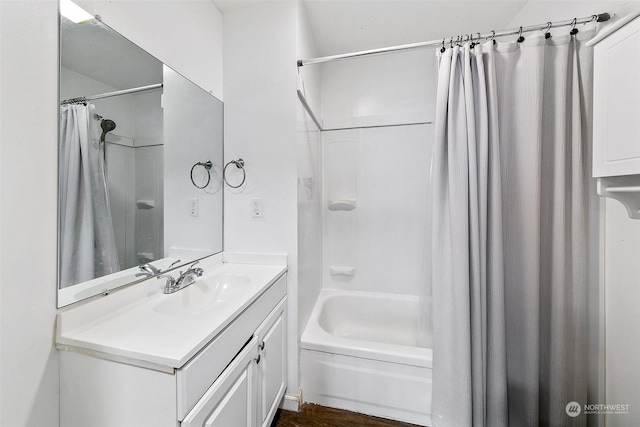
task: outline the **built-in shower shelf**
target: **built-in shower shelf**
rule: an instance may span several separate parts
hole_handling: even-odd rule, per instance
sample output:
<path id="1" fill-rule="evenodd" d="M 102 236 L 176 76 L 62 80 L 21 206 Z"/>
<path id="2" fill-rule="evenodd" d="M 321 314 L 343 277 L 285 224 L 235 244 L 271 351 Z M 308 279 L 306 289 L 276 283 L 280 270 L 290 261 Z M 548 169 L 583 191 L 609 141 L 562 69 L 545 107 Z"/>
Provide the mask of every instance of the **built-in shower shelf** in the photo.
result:
<path id="1" fill-rule="evenodd" d="M 153 200 L 137 200 L 137 205 L 138 209 L 151 209 L 155 208 L 155 201 Z"/>
<path id="2" fill-rule="evenodd" d="M 601 196 L 614 199 L 622 203 L 625 207 L 630 218 L 636 219 L 640 219 L 640 175 L 629 175 L 627 176 L 622 176 L 598 178 L 597 185 L 597 193 Z"/>
<path id="3" fill-rule="evenodd" d="M 356 199 L 339 199 L 337 200 L 329 201 L 328 205 L 328 209 L 332 211 L 350 211 L 356 208 Z"/>
<path id="4" fill-rule="evenodd" d="M 355 277 L 356 267 L 341 266 L 329 266 L 330 275 L 334 276 Z"/>

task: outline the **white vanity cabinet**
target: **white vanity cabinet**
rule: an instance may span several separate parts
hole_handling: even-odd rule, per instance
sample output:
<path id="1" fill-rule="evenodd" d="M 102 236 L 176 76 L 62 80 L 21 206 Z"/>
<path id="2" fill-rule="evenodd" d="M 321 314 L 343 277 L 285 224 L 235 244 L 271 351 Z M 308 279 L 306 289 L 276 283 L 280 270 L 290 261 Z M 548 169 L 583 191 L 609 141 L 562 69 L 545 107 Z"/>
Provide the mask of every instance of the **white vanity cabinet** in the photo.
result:
<path id="1" fill-rule="evenodd" d="M 251 340 L 189 413 L 182 422 L 181 427 L 250 427 L 261 426 L 268 427 L 272 421 L 286 387 L 286 364 L 285 329 L 286 321 L 285 312 L 286 298 L 284 298 L 261 325 Z"/>
<path id="2" fill-rule="evenodd" d="M 640 49 L 640 16 L 596 43 L 594 47 L 593 142 L 593 177 L 604 177 L 640 174 Z"/>
<path id="3" fill-rule="evenodd" d="M 61 385 L 61 427 L 84 426 L 145 427 L 178 427 L 256 427 L 269 426 L 284 394 L 286 383 L 286 273 L 277 279 L 238 314 L 227 322 L 216 326 L 220 331 L 181 366 L 169 366 L 140 359 L 86 349 L 59 342 L 60 353 Z"/>
<path id="4" fill-rule="evenodd" d="M 257 401 L 258 406 L 257 415 L 257 427 L 268 427 L 273 419 L 281 398 L 284 394 L 286 386 L 286 299 L 284 299 L 259 328 L 256 335 L 259 341 L 258 347 L 260 351 L 257 366 L 258 371 L 257 380 L 257 388 L 258 392 Z"/>

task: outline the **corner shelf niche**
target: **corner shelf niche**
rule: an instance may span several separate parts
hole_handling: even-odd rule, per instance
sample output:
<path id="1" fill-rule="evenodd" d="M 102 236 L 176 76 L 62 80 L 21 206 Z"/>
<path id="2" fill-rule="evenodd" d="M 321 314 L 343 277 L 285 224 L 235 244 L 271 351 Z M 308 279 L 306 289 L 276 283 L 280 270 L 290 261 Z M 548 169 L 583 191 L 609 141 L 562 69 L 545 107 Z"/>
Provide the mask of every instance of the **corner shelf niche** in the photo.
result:
<path id="1" fill-rule="evenodd" d="M 630 218 L 636 219 L 640 219 L 640 175 L 629 175 L 627 176 L 619 176 L 598 178 L 597 183 L 597 192 L 599 196 L 615 199 L 622 203 L 625 207 Z"/>

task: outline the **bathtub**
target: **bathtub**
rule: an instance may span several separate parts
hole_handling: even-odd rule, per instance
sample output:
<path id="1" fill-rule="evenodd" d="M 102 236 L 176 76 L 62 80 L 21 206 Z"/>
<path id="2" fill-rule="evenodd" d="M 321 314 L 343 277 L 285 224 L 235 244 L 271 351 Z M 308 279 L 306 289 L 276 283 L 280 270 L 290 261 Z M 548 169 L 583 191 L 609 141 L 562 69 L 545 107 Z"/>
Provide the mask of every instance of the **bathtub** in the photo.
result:
<path id="1" fill-rule="evenodd" d="M 430 425 L 432 362 L 431 338 L 429 330 L 421 336 L 418 327 L 420 308 L 418 297 L 402 295 L 324 289 L 320 294 L 301 338 L 301 385 L 303 401 L 423 425 Z"/>

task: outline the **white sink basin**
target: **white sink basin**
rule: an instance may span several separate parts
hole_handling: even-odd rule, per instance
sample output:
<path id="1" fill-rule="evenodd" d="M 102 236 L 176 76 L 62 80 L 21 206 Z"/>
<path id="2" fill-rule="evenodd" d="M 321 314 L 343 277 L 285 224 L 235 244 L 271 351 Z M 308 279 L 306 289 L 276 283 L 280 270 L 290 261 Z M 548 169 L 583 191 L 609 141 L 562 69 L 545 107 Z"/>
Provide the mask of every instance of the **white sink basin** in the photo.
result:
<path id="1" fill-rule="evenodd" d="M 172 294 L 161 296 L 162 301 L 154 306 L 153 310 L 159 313 L 178 315 L 194 315 L 212 310 L 220 305 L 229 301 L 243 294 L 251 281 L 248 277 L 237 275 L 217 275 L 196 279 L 196 282 L 187 287 Z"/>

